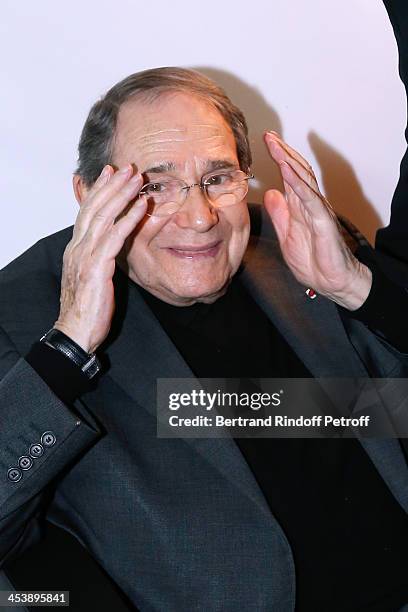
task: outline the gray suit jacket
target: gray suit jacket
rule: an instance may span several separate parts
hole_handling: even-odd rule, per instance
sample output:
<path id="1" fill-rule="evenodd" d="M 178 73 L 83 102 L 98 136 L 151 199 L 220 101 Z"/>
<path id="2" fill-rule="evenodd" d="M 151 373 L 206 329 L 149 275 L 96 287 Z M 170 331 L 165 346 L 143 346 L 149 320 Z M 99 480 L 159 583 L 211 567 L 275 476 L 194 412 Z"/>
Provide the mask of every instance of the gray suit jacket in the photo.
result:
<path id="1" fill-rule="evenodd" d="M 105 350 L 111 365 L 96 389 L 75 402 L 75 412 L 61 402 L 21 356 L 57 320 L 62 254 L 72 234 L 72 226 L 40 241 L 0 272 L 0 557 L 4 563 L 38 538 L 38 514 L 46 514 L 47 519 L 75 535 L 141 611 L 172 612 L 254 610 L 288 612 L 295 608 L 295 573 L 291 547 L 233 439 L 160 439 L 156 438 L 155 383 L 157 377 L 193 377 L 192 372 L 140 297 L 128 298 L 123 290 Z M 330 377 L 405 376 L 408 357 L 397 352 L 355 320 L 342 322 L 335 305 L 321 297 L 309 300 L 282 260 L 273 230 L 265 223 L 261 234 L 253 236 L 245 258 L 244 279 L 248 289 L 315 377 Z M 365 449 L 399 503 L 408 511 L 408 469 L 398 440 L 362 440 Z M 16 483 L 5 478 L 8 468 L 50 429 L 57 439 Z M 386 392 L 379 402 L 389 402 Z"/>

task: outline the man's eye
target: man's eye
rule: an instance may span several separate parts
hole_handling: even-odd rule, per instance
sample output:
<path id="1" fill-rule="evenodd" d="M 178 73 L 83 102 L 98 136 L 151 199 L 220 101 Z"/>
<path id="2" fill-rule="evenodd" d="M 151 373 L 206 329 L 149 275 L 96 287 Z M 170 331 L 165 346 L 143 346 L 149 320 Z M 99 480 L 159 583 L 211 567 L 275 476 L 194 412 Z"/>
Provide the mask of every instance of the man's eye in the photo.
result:
<path id="1" fill-rule="evenodd" d="M 162 183 L 149 183 L 142 188 L 143 193 L 148 194 L 146 195 L 151 195 L 163 192 L 165 189 L 165 185 Z"/>
<path id="2" fill-rule="evenodd" d="M 209 186 L 214 186 L 223 185 L 231 181 L 231 174 L 227 173 L 223 174 L 219 174 L 208 177 L 205 181 L 205 183 Z"/>

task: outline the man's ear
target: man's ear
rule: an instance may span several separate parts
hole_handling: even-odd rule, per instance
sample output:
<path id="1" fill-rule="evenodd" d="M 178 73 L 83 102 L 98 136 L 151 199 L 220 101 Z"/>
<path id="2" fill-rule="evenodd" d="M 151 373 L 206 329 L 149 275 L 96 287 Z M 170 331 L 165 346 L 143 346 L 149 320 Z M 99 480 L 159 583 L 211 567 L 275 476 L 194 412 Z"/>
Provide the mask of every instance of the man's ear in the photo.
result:
<path id="1" fill-rule="evenodd" d="M 72 180 L 73 186 L 74 194 L 79 205 L 81 205 L 88 193 L 89 189 L 84 182 L 81 176 L 75 173 Z"/>

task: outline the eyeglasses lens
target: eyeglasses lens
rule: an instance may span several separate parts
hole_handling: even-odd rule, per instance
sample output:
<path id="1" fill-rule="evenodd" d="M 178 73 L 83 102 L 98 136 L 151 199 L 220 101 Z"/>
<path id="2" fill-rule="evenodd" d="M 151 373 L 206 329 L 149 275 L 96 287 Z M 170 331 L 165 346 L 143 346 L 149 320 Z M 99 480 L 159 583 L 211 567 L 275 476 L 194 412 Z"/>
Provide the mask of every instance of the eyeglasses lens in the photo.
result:
<path id="1" fill-rule="evenodd" d="M 203 182 L 203 186 L 206 192 L 207 198 L 213 205 L 220 208 L 234 205 L 243 200 L 248 191 L 248 180 L 250 177 L 242 171 L 234 171 L 214 174 L 206 178 Z M 171 180 L 163 180 L 157 183 L 150 183 L 144 186 L 141 192 L 147 196 L 148 205 L 147 214 L 154 216 L 164 217 L 175 213 L 183 204 L 189 189 L 187 185 L 183 181 L 176 179 Z"/>

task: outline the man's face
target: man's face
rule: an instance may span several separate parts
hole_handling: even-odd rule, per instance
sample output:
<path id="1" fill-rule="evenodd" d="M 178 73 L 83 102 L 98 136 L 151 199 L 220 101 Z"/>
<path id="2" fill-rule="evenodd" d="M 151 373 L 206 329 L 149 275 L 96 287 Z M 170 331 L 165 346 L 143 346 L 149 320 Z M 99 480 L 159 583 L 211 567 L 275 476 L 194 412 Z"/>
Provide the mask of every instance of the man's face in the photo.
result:
<path id="1" fill-rule="evenodd" d="M 224 293 L 231 278 L 239 267 L 247 245 L 250 230 L 248 209 L 245 200 L 233 206 L 220 209 L 212 208 L 201 189 L 193 186 L 179 212 L 167 217 L 146 216 L 127 240 L 118 261 L 126 260 L 130 278 L 162 300 L 177 305 L 187 305 L 197 302 L 212 302 Z M 119 113 L 112 163 L 119 167 L 131 162 L 145 177 L 145 182 L 158 182 L 165 178 L 178 178 L 189 184 L 199 183 L 202 176 L 225 163 L 225 167 L 239 169 L 235 140 L 232 131 L 219 113 L 202 99 L 182 93 L 166 93 L 152 103 L 134 100 L 123 105 Z"/>

